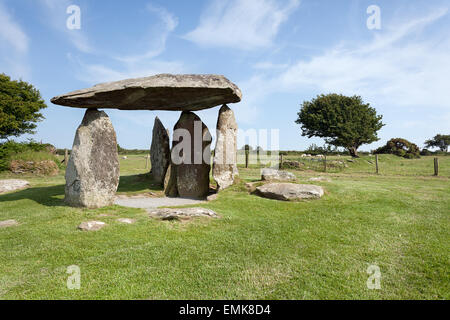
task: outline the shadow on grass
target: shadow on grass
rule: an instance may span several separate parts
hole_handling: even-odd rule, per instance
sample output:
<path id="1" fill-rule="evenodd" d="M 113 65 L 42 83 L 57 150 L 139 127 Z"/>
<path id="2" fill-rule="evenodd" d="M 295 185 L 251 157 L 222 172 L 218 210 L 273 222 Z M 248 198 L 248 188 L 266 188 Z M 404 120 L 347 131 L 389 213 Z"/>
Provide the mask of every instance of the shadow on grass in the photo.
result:
<path id="1" fill-rule="evenodd" d="M 45 206 L 66 206 L 64 201 L 65 185 L 54 185 L 56 186 L 40 187 L 33 187 L 2 195 L 0 195 L 0 202 L 10 202 L 25 199 L 29 199 Z M 142 192 L 150 190 L 151 191 L 160 192 L 164 189 L 160 185 L 154 182 L 150 174 L 138 174 L 140 175 L 121 176 L 117 192 Z"/>
<path id="2" fill-rule="evenodd" d="M 4 195 L 0 195 L 0 202 L 7 202 L 20 200 L 25 199 L 29 199 L 46 206 L 66 206 L 63 199 L 64 195 L 64 185 L 55 185 L 57 186 L 39 187 L 34 187 L 10 193 Z"/>
<path id="3" fill-rule="evenodd" d="M 131 192 L 142 192 L 150 190 L 151 191 L 159 192 L 163 190 L 162 186 L 154 181 L 150 173 L 145 174 L 131 175 L 125 176 L 121 176 L 117 192 L 120 193 L 120 192 L 124 193 Z"/>

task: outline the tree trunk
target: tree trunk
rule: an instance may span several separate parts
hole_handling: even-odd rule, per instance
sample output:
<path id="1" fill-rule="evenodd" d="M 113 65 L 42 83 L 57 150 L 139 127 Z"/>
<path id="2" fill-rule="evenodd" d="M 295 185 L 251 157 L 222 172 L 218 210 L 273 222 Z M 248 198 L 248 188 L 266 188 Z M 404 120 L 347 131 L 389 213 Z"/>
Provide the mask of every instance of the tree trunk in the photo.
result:
<path id="1" fill-rule="evenodd" d="M 359 158 L 359 156 L 357 152 L 357 148 L 355 147 L 349 147 L 348 150 L 350 154 L 353 158 Z"/>

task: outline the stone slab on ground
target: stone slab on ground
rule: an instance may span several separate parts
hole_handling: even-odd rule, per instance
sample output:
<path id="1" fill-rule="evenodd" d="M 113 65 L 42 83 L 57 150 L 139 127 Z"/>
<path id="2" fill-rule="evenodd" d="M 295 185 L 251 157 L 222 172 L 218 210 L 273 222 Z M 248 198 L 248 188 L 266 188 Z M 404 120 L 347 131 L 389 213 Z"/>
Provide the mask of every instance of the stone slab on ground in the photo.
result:
<path id="1" fill-rule="evenodd" d="M 180 74 L 161 74 L 152 76 L 98 84 L 89 88 L 75 91 L 52 98 L 51 103 L 65 106 L 83 108 L 107 108 L 129 110 L 160 110 L 193 111 L 205 109 L 228 103 L 235 103 L 241 100 L 242 94 L 239 88 L 222 75 Z"/>
<path id="2" fill-rule="evenodd" d="M 78 229 L 85 231 L 95 231 L 99 230 L 105 226 L 106 226 L 106 223 L 99 221 L 88 221 L 86 222 L 82 222 L 78 227 Z"/>
<path id="3" fill-rule="evenodd" d="M 123 223 L 128 224 L 132 224 L 136 222 L 136 220 L 135 219 L 125 218 L 118 218 L 117 221 Z"/>
<path id="4" fill-rule="evenodd" d="M 197 217 L 201 217 L 218 218 L 217 213 L 209 209 L 197 207 L 193 208 L 170 208 L 152 209 L 148 209 L 147 211 L 150 217 L 157 218 L 164 220 L 179 220 L 177 219 L 185 220 Z"/>
<path id="5" fill-rule="evenodd" d="M 279 170 L 271 168 L 263 168 L 261 171 L 261 180 L 270 181 L 268 180 L 288 181 L 295 181 L 296 177 L 293 173 L 286 171 Z"/>
<path id="6" fill-rule="evenodd" d="M 10 219 L 8 220 L 0 221 L 0 228 L 2 228 L 14 226 L 19 225 L 19 224 L 16 220 L 12 219 Z"/>
<path id="7" fill-rule="evenodd" d="M 28 187 L 29 186 L 29 182 L 25 180 L 13 179 L 8 179 L 4 180 L 0 180 L 0 194 L 4 193 L 23 189 Z"/>
<path id="8" fill-rule="evenodd" d="M 278 200 L 288 201 L 292 200 L 315 199 L 322 197 L 324 193 L 323 187 L 312 185 L 306 184 L 284 183 L 269 183 L 264 185 L 263 185 L 256 188 L 257 194 L 263 197 Z"/>
<path id="9" fill-rule="evenodd" d="M 116 197 L 114 204 L 126 207 L 139 208 L 148 209 L 157 208 L 163 206 L 176 206 L 189 205 L 201 203 L 204 203 L 204 200 L 200 200 L 187 198 L 173 197 L 134 197 L 126 198 L 122 197 Z"/>

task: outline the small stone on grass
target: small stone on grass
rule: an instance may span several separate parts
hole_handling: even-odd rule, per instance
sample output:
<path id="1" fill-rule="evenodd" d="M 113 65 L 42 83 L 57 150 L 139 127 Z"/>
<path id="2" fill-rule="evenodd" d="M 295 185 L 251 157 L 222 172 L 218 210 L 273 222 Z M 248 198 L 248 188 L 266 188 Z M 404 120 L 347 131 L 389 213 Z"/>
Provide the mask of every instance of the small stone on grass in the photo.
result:
<path id="1" fill-rule="evenodd" d="M 78 229 L 85 231 L 95 231 L 99 230 L 105 226 L 106 226 L 106 223 L 99 221 L 89 221 L 87 222 L 82 222 L 78 227 Z"/>
<path id="2" fill-rule="evenodd" d="M 132 224 L 135 223 L 136 220 L 135 219 L 125 218 L 119 218 L 116 220 L 122 223 L 128 224 Z"/>
<path id="3" fill-rule="evenodd" d="M 12 219 L 8 220 L 0 221 L 0 228 L 7 227 L 9 227 L 19 225 L 19 223 L 15 220 Z"/>
<path id="4" fill-rule="evenodd" d="M 176 209 L 171 208 L 149 209 L 147 211 L 150 217 L 159 218 L 163 220 L 187 220 L 196 217 L 201 217 L 218 218 L 217 213 L 209 209 L 196 207 L 194 208 L 174 208 Z"/>

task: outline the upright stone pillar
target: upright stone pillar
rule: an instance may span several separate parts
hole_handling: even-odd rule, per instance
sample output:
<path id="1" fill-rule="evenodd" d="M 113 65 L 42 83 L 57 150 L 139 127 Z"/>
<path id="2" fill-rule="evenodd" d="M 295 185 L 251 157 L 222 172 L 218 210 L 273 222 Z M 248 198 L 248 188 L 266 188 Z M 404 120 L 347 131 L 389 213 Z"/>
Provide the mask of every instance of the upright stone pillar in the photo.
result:
<path id="1" fill-rule="evenodd" d="M 164 185 L 164 180 L 170 161 L 170 154 L 169 137 L 167 131 L 157 116 L 154 121 L 154 125 L 152 135 L 152 140 L 150 152 L 151 162 L 151 171 L 154 181 L 162 186 Z"/>
<path id="2" fill-rule="evenodd" d="M 218 190 L 219 191 L 228 187 L 234 183 L 235 176 L 239 175 L 236 163 L 237 161 L 237 129 L 238 129 L 233 112 L 225 103 L 220 109 L 216 129 L 217 135 L 213 163 L 213 179 L 217 182 Z"/>
<path id="3" fill-rule="evenodd" d="M 66 180 L 65 193 L 65 202 L 72 206 L 81 207 L 96 208 L 106 206 L 113 204 L 115 195 L 119 182 L 119 164 L 116 135 L 115 131 L 109 118 L 105 112 L 94 109 L 87 109 L 81 124 L 77 129 L 65 176 Z"/>
<path id="4" fill-rule="evenodd" d="M 170 171 L 165 188 L 166 195 L 171 196 L 177 196 L 191 198 L 205 198 L 209 191 L 209 176 L 211 167 L 210 163 L 211 150 L 210 152 L 211 136 L 209 130 L 199 117 L 192 112 L 184 111 L 181 115 L 179 121 L 174 125 L 173 141 L 171 153 L 171 160 Z"/>

